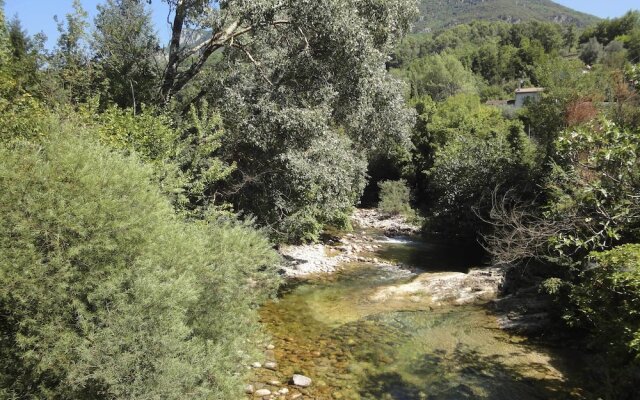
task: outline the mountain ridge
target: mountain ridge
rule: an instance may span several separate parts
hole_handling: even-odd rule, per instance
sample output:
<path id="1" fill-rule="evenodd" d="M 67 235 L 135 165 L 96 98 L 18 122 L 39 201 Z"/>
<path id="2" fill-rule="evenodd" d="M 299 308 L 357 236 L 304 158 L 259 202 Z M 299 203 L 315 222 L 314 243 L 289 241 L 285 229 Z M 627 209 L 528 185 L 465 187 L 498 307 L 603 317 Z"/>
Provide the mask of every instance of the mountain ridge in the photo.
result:
<path id="1" fill-rule="evenodd" d="M 460 24 L 469 23 L 475 20 L 503 21 L 515 23 L 534 20 L 572 24 L 582 27 L 598 22 L 598 17 L 577 11 L 548 0 L 419 0 L 420 16 L 414 25 L 414 32 L 427 32 Z"/>

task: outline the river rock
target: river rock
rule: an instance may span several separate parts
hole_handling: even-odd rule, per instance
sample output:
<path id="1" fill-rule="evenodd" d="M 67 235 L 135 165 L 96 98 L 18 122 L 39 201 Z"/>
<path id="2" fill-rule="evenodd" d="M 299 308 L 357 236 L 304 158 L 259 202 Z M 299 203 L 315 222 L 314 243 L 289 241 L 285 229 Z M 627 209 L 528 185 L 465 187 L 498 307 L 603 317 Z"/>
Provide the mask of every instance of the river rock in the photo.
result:
<path id="1" fill-rule="evenodd" d="M 258 362 L 254 362 L 251 366 L 254 368 L 261 368 L 262 366 L 262 364 Z"/>
<path id="2" fill-rule="evenodd" d="M 266 346 L 266 349 L 269 350 L 274 350 L 275 348 L 276 347 L 272 344 L 270 344 Z"/>
<path id="3" fill-rule="evenodd" d="M 289 389 L 287 388 L 283 388 L 279 390 L 278 393 L 282 395 L 285 395 L 289 393 Z"/>
<path id="4" fill-rule="evenodd" d="M 294 374 L 292 378 L 292 381 L 294 385 L 301 387 L 306 387 L 311 386 L 312 382 L 311 378 L 308 377 L 303 375 L 298 374 Z"/>
<path id="5" fill-rule="evenodd" d="M 264 368 L 275 371 L 276 369 L 277 371 L 277 363 L 273 362 L 267 362 L 264 364 Z"/>
<path id="6" fill-rule="evenodd" d="M 245 392 L 246 394 L 250 394 L 254 393 L 255 390 L 253 385 L 249 384 L 245 386 Z"/>
<path id="7" fill-rule="evenodd" d="M 271 395 L 271 391 L 267 389 L 260 389 L 256 391 L 255 392 L 254 394 L 259 397 L 267 396 Z"/>
<path id="8" fill-rule="evenodd" d="M 277 386 L 281 385 L 281 382 L 277 380 L 271 380 L 267 382 L 269 385 L 273 386 Z"/>

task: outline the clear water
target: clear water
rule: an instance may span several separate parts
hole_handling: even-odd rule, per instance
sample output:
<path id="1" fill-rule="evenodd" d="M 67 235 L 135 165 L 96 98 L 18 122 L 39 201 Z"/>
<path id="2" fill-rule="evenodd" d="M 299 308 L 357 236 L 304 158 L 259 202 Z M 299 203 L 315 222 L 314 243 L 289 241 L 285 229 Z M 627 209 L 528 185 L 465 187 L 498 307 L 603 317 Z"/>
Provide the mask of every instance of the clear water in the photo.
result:
<path id="1" fill-rule="evenodd" d="M 271 356 L 279 363 L 279 370 L 257 379 L 276 379 L 286 382 L 293 373 L 301 373 L 313 378 L 313 386 L 302 391 L 306 398 L 321 399 L 518 399 L 579 399 L 588 397 L 571 378 L 571 355 L 554 351 L 498 329 L 495 317 L 484 306 L 447 307 L 434 309 L 410 300 L 371 302 L 368 296 L 379 287 L 411 281 L 414 276 L 396 269 L 375 267 L 369 264 L 352 264 L 339 274 L 290 287 L 279 300 L 265 305 L 260 313 L 276 347 Z M 461 271 L 471 267 L 469 254 L 444 247 L 407 241 L 398 243 L 385 243 L 376 256 L 401 261 L 427 271 Z"/>

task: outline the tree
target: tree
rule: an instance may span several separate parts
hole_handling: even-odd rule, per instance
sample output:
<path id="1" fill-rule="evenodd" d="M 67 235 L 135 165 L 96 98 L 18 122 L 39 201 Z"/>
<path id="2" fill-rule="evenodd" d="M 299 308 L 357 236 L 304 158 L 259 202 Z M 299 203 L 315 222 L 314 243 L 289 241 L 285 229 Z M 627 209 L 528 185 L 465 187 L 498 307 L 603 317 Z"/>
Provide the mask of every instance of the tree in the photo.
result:
<path id="1" fill-rule="evenodd" d="M 166 0 L 173 13 L 172 33 L 168 51 L 168 60 L 161 88 L 162 95 L 168 99 L 181 90 L 201 72 L 212 55 L 222 49 L 239 49 L 258 69 L 261 61 L 253 56 L 247 44 L 248 38 L 266 33 L 291 40 L 292 55 L 309 50 L 318 51 L 326 46 L 338 45 L 340 40 L 358 32 L 368 31 L 375 45 L 385 45 L 401 36 L 407 30 L 413 10 L 410 0 L 396 0 L 386 3 L 373 0 L 357 3 L 353 1 L 328 1 L 313 5 L 306 3 L 290 1 L 283 3 L 261 0 L 249 3 L 240 1 L 182 0 Z M 185 30 L 192 27 L 202 30 L 211 30 L 211 36 L 195 43 L 185 43 Z M 350 28 L 342 31 L 333 43 L 329 35 L 343 21 L 355 17 L 350 22 Z M 349 44 L 358 46 L 355 41 Z"/>
<path id="2" fill-rule="evenodd" d="M 11 85 L 11 80 L 9 67 L 11 54 L 11 47 L 4 14 L 4 2 L 0 0 L 0 94 L 4 95 L 8 92 Z"/>
<path id="3" fill-rule="evenodd" d="M 637 156 L 640 144 L 637 134 L 630 130 L 621 128 L 609 121 L 603 120 L 593 122 L 575 129 L 562 132 L 554 143 L 555 153 L 551 160 L 552 168 L 542 183 L 545 202 L 524 212 L 506 213 L 499 207 L 496 214 L 497 224 L 501 231 L 489 240 L 493 254 L 512 263 L 515 259 L 508 260 L 510 254 L 517 254 L 561 265 L 575 267 L 581 266 L 586 256 L 593 251 L 606 251 L 620 244 L 636 242 L 640 239 L 640 200 L 637 195 L 640 188 L 640 163 Z"/>
<path id="4" fill-rule="evenodd" d="M 565 31 L 563 37 L 563 43 L 566 48 L 570 51 L 573 49 L 576 44 L 578 38 L 573 24 L 569 24 L 565 29 Z"/>
<path id="5" fill-rule="evenodd" d="M 357 202 L 365 183 L 366 160 L 369 155 L 398 145 L 407 147 L 413 115 L 406 107 L 402 95 L 402 85 L 388 74 L 385 67 L 388 55 L 408 26 L 412 10 L 412 0 L 381 2 L 377 0 L 308 2 L 290 1 L 279 3 L 262 0 L 250 3 L 238 1 L 222 2 L 219 8 L 209 7 L 209 2 L 170 2 L 174 13 L 173 35 L 167 57 L 168 63 L 161 88 L 164 97 L 181 116 L 188 114 L 191 104 L 205 100 L 224 120 L 225 140 L 218 153 L 221 159 L 235 168 L 223 185 L 210 192 L 233 204 L 236 210 L 252 215 L 278 239 L 298 240 L 315 238 L 324 224 L 345 222 L 345 216 Z"/>
<path id="6" fill-rule="evenodd" d="M 631 32 L 627 41 L 626 46 L 628 50 L 628 57 L 631 63 L 640 63 L 640 26 Z"/>
<path id="7" fill-rule="evenodd" d="M 410 64 L 405 75 L 411 86 L 411 93 L 412 97 L 417 97 L 428 95 L 435 100 L 443 100 L 451 96 L 461 93 L 473 93 L 477 92 L 476 79 L 473 73 L 462 65 L 462 64 L 454 55 L 448 54 L 437 54 L 418 59 Z"/>
<path id="8" fill-rule="evenodd" d="M 454 137 L 436 153 L 433 167 L 425 172 L 429 178 L 433 201 L 429 210 L 428 226 L 430 230 L 441 233 L 448 237 L 474 240 L 480 232 L 491 228 L 482 220 L 487 218 L 492 207 L 492 196 L 496 188 L 501 191 L 512 190 L 521 195 L 531 190 L 527 186 L 532 178 L 534 146 L 523 133 L 520 127 L 514 126 L 507 132 L 496 132 L 492 135 L 484 138 L 470 134 L 463 134 Z"/>
<path id="9" fill-rule="evenodd" d="M 586 43 L 582 45 L 581 53 L 580 58 L 585 64 L 590 65 L 594 64 L 600 60 L 604 53 L 604 48 L 602 44 L 594 37 Z"/>
<path id="10" fill-rule="evenodd" d="M 113 102 L 121 107 L 128 107 L 139 108 L 140 104 L 153 102 L 157 95 L 157 83 L 160 75 L 157 57 L 159 49 L 158 40 L 153 30 L 150 11 L 145 8 L 145 4 L 139 0 L 109 0 L 104 4 L 98 6 L 98 14 L 95 19 L 95 29 L 91 42 L 97 69 L 100 69 L 100 73 L 107 82 L 104 86 L 102 94 L 104 102 Z"/>
<path id="11" fill-rule="evenodd" d="M 84 102 L 90 97 L 94 74 L 86 44 L 88 23 L 87 19 L 88 15 L 82 6 L 80 0 L 73 0 L 73 12 L 66 15 L 64 21 L 60 21 L 56 15 L 55 19 L 58 24 L 59 37 L 52 61 L 52 67 L 59 80 L 64 96 L 73 102 Z"/>
<path id="12" fill-rule="evenodd" d="M 41 68 L 44 63 L 44 46 L 45 38 L 42 33 L 37 35 L 33 38 L 29 37 L 23 29 L 19 19 L 15 18 L 8 23 L 9 40 L 11 45 L 11 65 L 16 83 L 21 90 L 32 92 L 37 94 L 36 86 L 40 84 L 40 74 Z"/>

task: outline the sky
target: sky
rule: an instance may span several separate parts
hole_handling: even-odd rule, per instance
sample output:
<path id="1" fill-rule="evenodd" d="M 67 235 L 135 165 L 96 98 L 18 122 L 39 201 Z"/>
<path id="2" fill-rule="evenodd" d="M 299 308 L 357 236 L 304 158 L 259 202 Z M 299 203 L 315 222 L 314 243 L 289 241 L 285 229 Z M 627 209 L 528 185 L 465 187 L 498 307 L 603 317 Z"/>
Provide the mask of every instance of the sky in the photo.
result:
<path id="1" fill-rule="evenodd" d="M 7 19 L 11 19 L 14 15 L 18 15 L 24 29 L 26 29 L 30 35 L 43 31 L 48 38 L 47 46 L 51 48 L 55 46 L 55 42 L 58 36 L 57 25 L 53 18 L 56 14 L 62 21 L 66 14 L 72 11 L 72 0 L 5 0 L 5 15 Z M 155 27 L 163 43 L 168 41 L 170 29 L 167 20 L 168 8 L 166 4 L 160 0 L 153 0 L 151 7 Z M 102 0 L 81 0 L 82 6 L 89 14 L 91 22 L 97 13 L 97 5 L 105 2 Z"/>
<path id="2" fill-rule="evenodd" d="M 58 34 L 56 24 L 53 19 L 54 14 L 62 17 L 71 10 L 72 0 L 5 0 L 5 13 L 8 19 L 17 14 L 25 29 L 31 34 L 42 32 L 49 38 L 48 47 L 53 47 Z M 640 0 L 556 0 L 556 2 L 574 9 L 595 15 L 604 18 L 611 18 L 620 16 L 630 9 L 640 9 Z M 151 5 L 155 25 L 162 42 L 168 42 L 169 28 L 167 22 L 167 6 L 160 0 L 153 0 Z M 96 13 L 96 5 L 102 2 L 101 0 L 81 0 L 83 6 L 89 13 L 92 20 Z"/>

